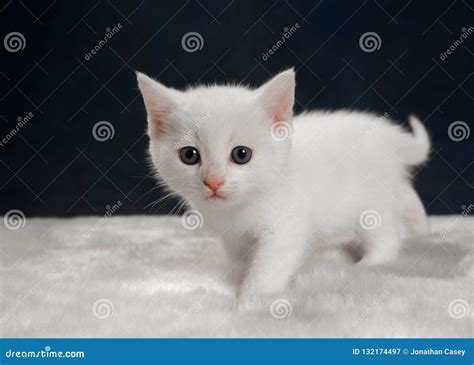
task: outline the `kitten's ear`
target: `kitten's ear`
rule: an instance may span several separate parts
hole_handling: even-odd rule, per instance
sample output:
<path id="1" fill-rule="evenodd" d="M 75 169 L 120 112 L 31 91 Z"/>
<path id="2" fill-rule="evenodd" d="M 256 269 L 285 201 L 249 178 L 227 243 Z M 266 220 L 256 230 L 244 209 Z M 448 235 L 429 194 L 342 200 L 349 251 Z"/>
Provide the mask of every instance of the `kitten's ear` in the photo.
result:
<path id="1" fill-rule="evenodd" d="M 159 135 L 163 130 L 164 119 L 169 112 L 175 105 L 173 94 L 177 92 L 176 90 L 170 89 L 142 73 L 137 72 L 137 78 L 139 87 L 143 97 L 147 113 L 149 135 Z"/>
<path id="2" fill-rule="evenodd" d="M 291 121 L 293 105 L 294 104 L 295 82 L 295 72 L 292 68 L 278 74 L 255 91 L 258 93 L 258 102 L 272 117 L 274 122 Z"/>

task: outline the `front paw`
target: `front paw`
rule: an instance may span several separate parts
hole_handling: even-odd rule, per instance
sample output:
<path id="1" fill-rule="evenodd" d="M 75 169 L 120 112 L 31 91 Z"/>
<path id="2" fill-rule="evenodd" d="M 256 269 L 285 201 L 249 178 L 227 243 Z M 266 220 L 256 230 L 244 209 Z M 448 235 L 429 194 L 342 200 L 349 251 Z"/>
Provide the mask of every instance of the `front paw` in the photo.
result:
<path id="1" fill-rule="evenodd" d="M 263 295 L 276 294 L 280 293 L 284 291 L 286 286 L 286 281 L 280 280 L 273 280 L 269 277 L 258 277 L 249 275 L 243 282 L 240 288 L 240 296 L 254 296 Z"/>
<path id="2" fill-rule="evenodd" d="M 261 296 L 257 294 L 248 292 L 241 292 L 238 297 L 237 306 L 238 311 L 243 312 L 249 312 L 259 310 L 262 306 L 263 302 Z"/>
<path id="3" fill-rule="evenodd" d="M 271 281 L 267 282 L 256 280 L 256 277 L 249 277 L 245 279 L 240 288 L 238 296 L 238 306 L 239 310 L 247 311 L 261 308 L 263 306 L 272 298 L 277 294 L 282 293 L 286 286 L 286 282 L 282 283 L 282 282 Z"/>

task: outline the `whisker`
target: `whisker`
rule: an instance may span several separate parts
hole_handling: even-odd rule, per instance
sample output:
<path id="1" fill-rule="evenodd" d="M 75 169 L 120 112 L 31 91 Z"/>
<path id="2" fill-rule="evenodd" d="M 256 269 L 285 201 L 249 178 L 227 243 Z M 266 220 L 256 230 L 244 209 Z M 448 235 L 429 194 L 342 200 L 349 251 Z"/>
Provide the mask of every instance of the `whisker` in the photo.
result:
<path id="1" fill-rule="evenodd" d="M 145 206 L 144 209 L 146 209 L 151 205 L 153 206 L 150 208 L 154 208 L 152 207 L 157 204 L 174 195 L 178 195 L 174 192 L 171 192 L 162 197 L 155 200 Z"/>
<path id="2" fill-rule="evenodd" d="M 150 189 L 138 197 L 133 204 L 134 205 L 139 201 L 141 200 L 144 195 L 148 194 L 148 196 L 155 190 L 160 188 L 163 186 L 158 186 L 160 185 L 156 186 L 155 186 Z"/>
<path id="3" fill-rule="evenodd" d="M 180 200 L 184 199 L 178 194 L 183 193 L 193 190 L 189 188 L 187 189 L 182 189 L 178 192 L 175 192 L 173 191 L 163 197 L 160 198 L 149 204 L 145 207 L 145 209 L 149 206 L 151 205 L 150 212 L 157 204 L 162 203 L 157 208 L 154 213 L 160 209 L 164 204 L 166 199 L 170 198 L 171 197 L 176 197 Z"/>

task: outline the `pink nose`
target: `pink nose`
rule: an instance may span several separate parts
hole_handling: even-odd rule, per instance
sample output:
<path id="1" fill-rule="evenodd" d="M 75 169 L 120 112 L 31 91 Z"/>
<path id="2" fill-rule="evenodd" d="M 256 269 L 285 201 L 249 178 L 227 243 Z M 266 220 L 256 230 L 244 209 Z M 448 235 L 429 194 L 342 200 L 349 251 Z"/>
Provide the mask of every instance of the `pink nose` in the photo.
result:
<path id="1" fill-rule="evenodd" d="M 205 185 L 210 188 L 213 192 L 217 192 L 220 186 L 224 184 L 224 180 L 216 179 L 209 179 L 207 178 L 203 180 L 204 185 Z"/>

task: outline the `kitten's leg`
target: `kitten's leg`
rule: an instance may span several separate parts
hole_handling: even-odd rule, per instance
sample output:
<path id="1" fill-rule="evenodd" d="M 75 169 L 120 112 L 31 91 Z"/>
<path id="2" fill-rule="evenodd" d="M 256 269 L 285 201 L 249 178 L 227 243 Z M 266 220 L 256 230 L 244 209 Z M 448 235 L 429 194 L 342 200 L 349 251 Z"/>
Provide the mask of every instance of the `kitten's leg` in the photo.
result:
<path id="1" fill-rule="evenodd" d="M 255 240 L 251 237 L 247 235 L 243 235 L 239 236 L 225 236 L 223 239 L 224 247 L 229 262 L 228 263 L 226 276 L 235 284 L 240 285 L 243 279 L 243 277 L 249 265 L 255 244 Z"/>
<path id="2" fill-rule="evenodd" d="M 223 237 L 224 248 L 226 252 L 227 256 L 231 263 L 246 262 L 252 254 L 255 244 L 255 240 L 252 236 L 245 234 L 241 235 L 227 235 Z"/>
<path id="3" fill-rule="evenodd" d="M 240 293 L 244 297 L 252 294 L 265 293 L 273 293 L 282 292 L 287 285 L 290 279 L 296 272 L 302 261 L 306 247 L 306 243 L 305 239 L 301 233 L 297 236 L 288 228 L 284 229 L 280 229 L 268 238 L 260 239 L 257 243 L 256 250 L 250 266 L 249 271 L 243 282 Z"/>
<path id="4" fill-rule="evenodd" d="M 405 236 L 417 236 L 427 234 L 429 231 L 429 226 L 425 209 L 421 200 L 413 187 L 409 186 L 406 190 L 403 191 L 400 200 L 402 219 L 405 233 L 406 232 Z"/>
<path id="5" fill-rule="evenodd" d="M 361 263 L 369 265 L 374 265 L 383 264 L 397 258 L 401 244 L 401 240 L 397 232 L 398 225 L 390 215 L 389 213 L 384 215 L 381 215 L 382 219 L 380 226 L 374 228 L 368 229 L 367 228 L 362 231 L 364 254 Z"/>

